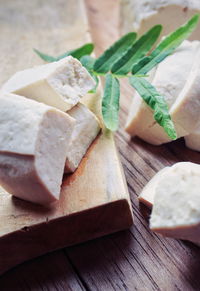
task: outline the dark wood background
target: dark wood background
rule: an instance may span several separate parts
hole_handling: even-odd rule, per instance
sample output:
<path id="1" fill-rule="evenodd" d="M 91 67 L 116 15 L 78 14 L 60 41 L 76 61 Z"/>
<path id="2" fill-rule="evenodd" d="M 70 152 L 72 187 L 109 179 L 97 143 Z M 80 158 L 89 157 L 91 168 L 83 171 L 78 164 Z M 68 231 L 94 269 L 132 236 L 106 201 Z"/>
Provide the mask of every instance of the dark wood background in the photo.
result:
<path id="1" fill-rule="evenodd" d="M 200 249 L 191 243 L 160 237 L 149 231 L 148 224 L 149 211 L 144 207 L 139 205 L 137 197 L 142 188 L 153 175 L 161 168 L 179 161 L 191 161 L 200 163 L 200 155 L 185 148 L 183 139 L 167 145 L 157 147 L 149 145 L 136 138 L 131 140 L 123 129 L 132 95 L 132 90 L 125 82 L 121 84 L 123 94 L 121 99 L 120 128 L 116 135 L 116 141 L 120 154 L 128 184 L 134 213 L 135 223 L 131 229 L 88 242 L 77 246 L 67 248 L 44 256 L 18 266 L 0 277 L 0 291 L 21 290 L 55 291 L 68 290 L 140 290 L 164 290 L 168 291 L 175 290 L 200 290 Z M 99 54 L 118 37 L 119 32 L 118 15 L 119 11 L 118 0 L 86 0 L 88 14 L 91 26 L 93 39 L 96 45 L 96 53 Z"/>

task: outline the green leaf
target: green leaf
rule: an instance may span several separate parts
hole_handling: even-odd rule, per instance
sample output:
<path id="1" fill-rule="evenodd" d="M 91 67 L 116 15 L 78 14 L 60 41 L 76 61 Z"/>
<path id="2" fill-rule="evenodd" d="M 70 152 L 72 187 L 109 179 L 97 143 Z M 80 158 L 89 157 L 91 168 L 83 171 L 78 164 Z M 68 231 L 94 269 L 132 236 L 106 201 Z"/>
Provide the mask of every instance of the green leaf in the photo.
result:
<path id="1" fill-rule="evenodd" d="M 117 79 L 110 74 L 107 74 L 106 77 L 104 92 L 102 103 L 102 112 L 103 118 L 106 128 L 112 131 L 116 131 L 118 127 L 119 119 L 118 121 L 119 103 L 120 91 L 120 87 L 118 79 Z"/>
<path id="2" fill-rule="evenodd" d="M 156 25 L 147 32 L 137 40 L 121 59 L 119 59 L 112 67 L 110 71 L 116 75 L 125 75 L 130 72 L 134 64 L 147 54 L 157 40 L 160 34 L 162 29 L 162 25 Z"/>
<path id="3" fill-rule="evenodd" d="M 47 55 L 48 54 L 45 54 L 34 48 L 35 49 L 33 49 L 36 54 L 42 59 L 47 62 L 53 62 L 57 60 L 55 57 Z"/>
<path id="4" fill-rule="evenodd" d="M 80 61 L 82 65 L 86 68 L 95 81 L 96 82 L 95 86 L 91 91 L 90 89 L 89 93 L 95 93 L 99 83 L 99 79 L 97 75 L 96 74 L 95 75 L 93 71 L 93 67 L 95 60 L 95 59 L 88 55 L 81 57 Z"/>
<path id="5" fill-rule="evenodd" d="M 133 66 L 132 70 L 132 74 L 145 74 L 148 72 L 159 63 L 163 60 L 175 50 L 185 39 L 189 37 L 189 36 L 197 26 L 199 19 L 199 14 L 196 14 L 184 25 L 180 27 L 175 31 L 169 35 L 162 41 L 160 43 L 157 47 L 151 54 L 152 55 L 143 58 L 137 63 Z"/>
<path id="6" fill-rule="evenodd" d="M 145 79 L 140 77 L 133 76 L 129 77 L 129 81 L 132 87 L 134 87 L 149 107 L 154 110 L 154 118 L 160 126 L 162 126 L 169 137 L 173 140 L 174 140 L 178 137 L 177 136 L 174 125 L 172 121 L 168 110 L 168 106 L 163 96 L 161 96 L 153 86 Z"/>
<path id="7" fill-rule="evenodd" d="M 42 59 L 47 62 L 50 62 L 59 61 L 59 60 L 68 56 L 72 56 L 77 59 L 79 60 L 82 57 L 86 55 L 90 55 L 93 51 L 94 49 L 94 45 L 92 43 L 88 43 L 74 50 L 71 50 L 59 56 L 55 57 L 47 55 L 43 53 L 36 49 L 34 49 L 34 50 L 38 56 Z"/>
<path id="8" fill-rule="evenodd" d="M 121 58 L 132 45 L 134 43 L 137 36 L 137 34 L 133 32 L 132 32 L 125 35 L 116 42 L 103 53 L 95 62 L 94 67 L 94 71 L 101 74 L 106 74 L 111 68 L 116 61 Z"/>
<path id="9" fill-rule="evenodd" d="M 94 48 L 94 44 L 90 43 L 88 43 L 84 45 L 79 48 L 78 48 L 74 50 L 68 51 L 68 52 L 57 57 L 57 60 L 59 60 L 65 57 L 70 55 L 79 60 L 80 60 L 80 58 L 86 55 L 90 55 L 93 52 Z"/>

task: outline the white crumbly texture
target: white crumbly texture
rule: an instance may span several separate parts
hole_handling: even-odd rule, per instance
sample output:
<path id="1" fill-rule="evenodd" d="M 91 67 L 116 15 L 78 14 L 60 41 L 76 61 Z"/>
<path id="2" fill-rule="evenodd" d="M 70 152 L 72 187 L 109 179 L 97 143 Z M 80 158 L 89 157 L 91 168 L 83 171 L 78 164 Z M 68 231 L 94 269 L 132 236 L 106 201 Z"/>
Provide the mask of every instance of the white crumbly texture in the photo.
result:
<path id="1" fill-rule="evenodd" d="M 199 59 L 200 45 L 199 41 L 192 41 L 194 42 L 185 41 L 172 55 L 166 58 L 163 62 L 158 65 L 155 76 L 152 83 L 158 91 L 165 99 L 168 105 L 170 114 L 175 125 L 177 136 L 179 137 L 188 135 L 191 131 L 191 127 L 188 127 L 190 116 L 184 113 L 184 118 L 180 117 L 185 111 L 185 103 L 188 99 L 187 106 L 191 107 L 192 101 L 190 96 L 185 89 L 187 83 L 191 84 L 194 68 L 194 64 L 198 63 Z M 148 105 L 144 104 L 137 109 L 140 114 L 140 119 L 147 120 L 147 125 L 145 129 L 144 126 L 140 126 L 139 119 L 137 121 L 136 115 L 130 111 L 129 116 L 129 123 L 125 129 L 132 135 L 136 135 L 149 143 L 157 145 L 171 141 L 171 140 L 164 131 L 163 128 L 156 123 L 153 117 L 153 111 L 151 111 L 151 120 L 150 115 L 146 118 L 143 107 Z M 196 92 L 197 86 L 192 86 L 192 89 Z M 134 116 L 130 122 L 130 115 Z M 181 119 L 179 122 L 178 118 Z M 138 96 L 137 98 L 142 98 Z"/>
<path id="2" fill-rule="evenodd" d="M 156 188 L 162 176 L 165 174 L 165 178 L 167 172 L 170 168 L 171 167 L 166 167 L 164 168 L 155 174 L 155 175 L 146 185 L 143 189 L 139 196 L 139 201 L 145 204 L 149 207 L 152 207 L 154 200 Z"/>
<path id="3" fill-rule="evenodd" d="M 0 183 L 5 189 L 15 196 L 25 200 L 40 204 L 47 204 L 59 199 L 60 189 L 67 154 L 68 150 L 67 146 L 69 143 L 73 129 L 75 124 L 75 120 L 67 114 L 61 111 L 41 103 L 12 94 L 7 93 L 3 94 L 1 92 L 0 99 L 1 104 L 0 109 Z"/>
<path id="4" fill-rule="evenodd" d="M 121 0 L 121 16 L 122 32 L 125 33 L 129 31 L 136 31 L 140 34 L 142 34 L 148 29 L 154 25 L 159 24 L 163 24 L 163 30 L 162 35 L 166 35 L 168 34 L 184 23 L 194 14 L 200 12 L 200 0 Z M 200 39 L 200 24 L 196 31 L 192 33 L 191 39 Z"/>
<path id="5" fill-rule="evenodd" d="M 30 155 L 34 155 L 37 139 L 39 127 L 44 115 L 51 107 L 44 104 L 36 102 L 14 94 L 5 93 L 0 95 L 0 147 L 1 151 L 10 152 L 19 154 Z"/>
<path id="6" fill-rule="evenodd" d="M 78 166 L 90 145 L 96 137 L 100 130 L 100 127 L 99 122 L 95 115 L 84 105 L 80 103 L 79 103 L 69 111 L 68 110 L 68 114 L 76 120 L 76 124 L 74 129 L 72 135 L 69 145 L 69 149 L 67 155 L 65 170 L 66 173 L 74 172 Z"/>
<path id="7" fill-rule="evenodd" d="M 6 82 L 2 88 L 3 91 L 13 93 L 24 96 L 49 105 L 57 108 L 63 111 L 69 110 L 79 102 L 81 98 L 90 90 L 94 87 L 94 80 L 87 71 L 81 64 L 78 60 L 70 56 L 60 60 L 60 61 L 42 65 L 38 66 L 18 72 L 14 75 Z"/>
<path id="8" fill-rule="evenodd" d="M 200 223 L 200 165 L 188 162 L 181 162 L 183 163 L 178 163 L 171 167 L 169 171 L 161 177 L 155 191 L 154 203 L 150 221 L 150 229 L 173 228 L 181 226 L 188 226 Z"/>

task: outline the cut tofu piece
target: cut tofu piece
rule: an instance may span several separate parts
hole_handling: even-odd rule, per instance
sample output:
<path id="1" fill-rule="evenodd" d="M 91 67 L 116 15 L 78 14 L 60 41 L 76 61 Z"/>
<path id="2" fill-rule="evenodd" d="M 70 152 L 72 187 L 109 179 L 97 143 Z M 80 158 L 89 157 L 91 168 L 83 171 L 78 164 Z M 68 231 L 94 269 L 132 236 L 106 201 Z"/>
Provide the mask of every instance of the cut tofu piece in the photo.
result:
<path id="1" fill-rule="evenodd" d="M 157 0 L 121 0 L 121 10 L 120 8 L 121 16 L 121 22 L 122 32 L 126 33 L 130 31 L 136 31 L 140 35 L 147 31 L 151 27 L 157 24 L 162 24 L 163 28 L 162 35 L 166 35 L 170 33 L 183 24 L 192 16 L 196 13 L 200 13 L 200 0 L 163 0 L 165 1 Z M 200 40 L 200 24 L 198 27 L 192 34 L 190 38 L 192 40 Z"/>
<path id="2" fill-rule="evenodd" d="M 200 151 L 200 130 L 196 130 L 195 132 L 184 137 L 186 146 L 191 149 L 196 151 Z"/>
<path id="3" fill-rule="evenodd" d="M 80 103 L 79 103 L 69 111 L 68 110 L 68 114 L 76 120 L 76 124 L 72 134 L 72 136 L 69 144 L 67 156 L 65 167 L 65 172 L 67 173 L 74 172 L 77 168 L 83 157 L 86 153 L 89 147 L 92 142 L 96 137 L 100 131 L 100 127 L 99 122 L 95 115 L 84 105 Z"/>
<path id="4" fill-rule="evenodd" d="M 200 128 L 200 120 L 199 116 L 200 106 L 200 44 L 199 46 L 198 53 L 196 54 L 193 65 L 192 69 L 188 77 L 187 81 L 180 94 L 173 105 L 171 109 L 171 113 L 174 123 L 179 125 L 188 132 L 191 133 L 197 128 Z"/>
<path id="5" fill-rule="evenodd" d="M 165 143 L 172 142 L 172 141 L 161 126 L 159 124 L 155 123 L 154 124 L 154 125 L 150 127 L 146 130 L 142 132 L 139 133 L 138 136 L 139 137 L 145 141 L 153 145 L 160 145 Z M 178 138 L 185 136 L 189 134 L 187 130 L 186 132 L 182 127 L 175 123 L 174 124 L 177 135 L 177 139 Z M 171 116 L 171 113 L 170 114 Z"/>
<path id="6" fill-rule="evenodd" d="M 0 109 L 0 184 L 11 194 L 22 199 L 36 203 L 45 205 L 59 199 L 60 191 L 66 158 L 68 149 L 68 145 L 75 125 L 75 120 L 67 114 L 50 106 L 16 95 L 7 93 L 1 94 L 0 99 L 1 104 Z"/>
<path id="7" fill-rule="evenodd" d="M 150 227 L 152 230 L 165 236 L 172 237 L 180 239 L 189 240 L 195 243 L 200 243 L 200 165 L 188 162 L 181 162 L 183 163 L 178 163 L 173 166 L 164 174 L 160 178 L 155 189 L 154 203 L 150 220 Z"/>
<path id="8" fill-rule="evenodd" d="M 57 108 L 63 111 L 69 110 L 79 102 L 81 98 L 90 90 L 94 87 L 95 84 L 93 79 L 85 68 L 81 64 L 78 60 L 70 56 L 60 60 L 60 61 L 42 65 L 38 66 L 18 72 L 14 75 L 6 82 L 2 88 L 3 91 L 12 93 L 24 96 Z"/>
<path id="9" fill-rule="evenodd" d="M 171 167 L 166 167 L 164 168 L 155 174 L 155 175 L 147 184 L 143 189 L 138 198 L 140 202 L 144 203 L 144 204 L 150 208 L 153 206 L 155 193 L 156 189 L 157 186 L 162 176 L 165 174 L 165 178 L 167 172 L 170 168 Z"/>
<path id="10" fill-rule="evenodd" d="M 158 91 L 165 99 L 169 107 L 169 111 L 172 118 L 174 122 L 178 138 L 189 134 L 188 127 L 184 126 L 183 122 L 175 122 L 177 119 L 177 112 L 180 113 L 183 109 L 185 100 L 189 95 L 186 96 L 184 88 L 188 81 L 187 81 L 192 73 L 194 66 L 194 64 L 198 58 L 198 55 L 200 51 L 200 45 L 199 41 L 195 41 L 191 42 L 185 40 L 182 45 L 170 56 L 166 58 L 163 62 L 158 65 L 152 84 L 155 86 Z M 130 111 L 129 116 L 129 123 L 125 129 L 132 135 L 137 135 L 142 139 L 152 144 L 157 145 L 171 141 L 171 140 L 164 131 L 163 128 L 156 123 L 153 117 L 153 111 L 151 111 L 151 116 L 145 117 L 143 106 L 149 107 L 142 101 L 143 105 L 138 106 L 138 112 L 140 112 L 140 118 L 143 124 L 146 119 L 148 124 L 144 130 L 144 125 L 140 127 L 139 118 L 136 118 L 136 114 Z M 138 96 L 140 99 L 142 98 Z M 176 104 L 174 108 L 175 102 Z"/>

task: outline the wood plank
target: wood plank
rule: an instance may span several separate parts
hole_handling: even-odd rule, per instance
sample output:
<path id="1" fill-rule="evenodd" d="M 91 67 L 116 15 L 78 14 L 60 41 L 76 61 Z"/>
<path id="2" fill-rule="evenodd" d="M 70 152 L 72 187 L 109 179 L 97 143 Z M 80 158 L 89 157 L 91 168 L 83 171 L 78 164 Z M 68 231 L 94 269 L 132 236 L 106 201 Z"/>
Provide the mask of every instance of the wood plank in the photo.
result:
<path id="1" fill-rule="evenodd" d="M 14 290 L 17 291 L 50 290 L 56 290 L 63 291 L 67 290 L 72 291 L 82 291 L 86 290 L 83 284 L 67 260 L 65 255 L 62 250 L 52 253 L 47 256 L 43 256 L 34 260 L 29 263 L 21 265 L 2 276 L 0 280 L 0 291 L 10 291 Z M 12 280 L 9 279 L 12 278 Z"/>
<path id="2" fill-rule="evenodd" d="M 76 172 L 72 175 L 64 177 L 60 201 L 47 208 L 39 206 L 14 198 L 2 189 L 0 193 L 0 273 L 24 261 L 53 250 L 84 241 L 129 227 L 132 223 L 132 215 L 129 196 L 123 172 L 113 138 L 112 134 L 104 130 L 93 144 Z M 74 0 L 42 1 L 38 0 L 29 2 L 22 0 L 10 0 L 6 2 L 0 1 L 3 8 L 0 12 L 0 20 L 2 24 L 0 28 L 1 48 L 1 82 L 18 70 L 42 62 L 32 53 L 32 48 L 36 47 L 42 51 L 56 55 L 64 51 L 78 46 L 90 40 L 89 29 L 84 5 L 82 0 Z M 99 109 L 100 95 L 88 95 L 83 102 L 99 115 Z"/>

